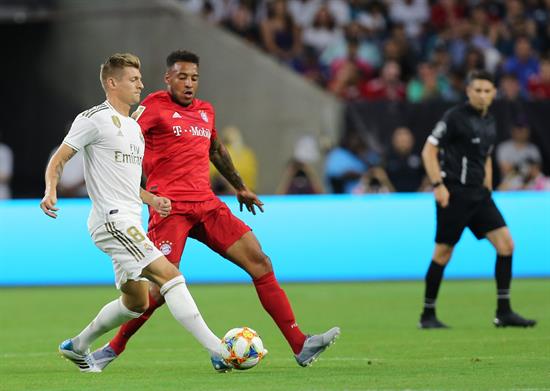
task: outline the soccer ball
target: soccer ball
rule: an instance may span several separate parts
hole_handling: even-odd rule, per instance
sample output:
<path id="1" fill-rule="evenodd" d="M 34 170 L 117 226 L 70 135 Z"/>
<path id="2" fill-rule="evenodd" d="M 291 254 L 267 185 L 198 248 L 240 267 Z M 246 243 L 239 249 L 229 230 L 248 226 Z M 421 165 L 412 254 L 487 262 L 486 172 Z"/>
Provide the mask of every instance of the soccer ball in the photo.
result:
<path id="1" fill-rule="evenodd" d="M 240 328 L 233 328 L 226 333 L 221 342 L 222 345 L 221 354 L 224 360 L 235 369 L 240 370 L 245 370 L 254 367 L 267 353 L 262 341 L 255 330 L 246 327 Z"/>

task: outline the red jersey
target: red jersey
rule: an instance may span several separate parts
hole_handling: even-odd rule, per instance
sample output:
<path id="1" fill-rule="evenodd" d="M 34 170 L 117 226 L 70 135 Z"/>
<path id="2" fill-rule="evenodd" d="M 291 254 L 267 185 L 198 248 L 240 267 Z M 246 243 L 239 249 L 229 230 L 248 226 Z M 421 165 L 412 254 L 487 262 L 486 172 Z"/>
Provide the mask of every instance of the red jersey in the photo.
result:
<path id="1" fill-rule="evenodd" d="M 196 99 L 188 106 L 183 106 L 175 102 L 167 91 L 160 91 L 149 95 L 142 102 L 137 111 L 137 119 L 145 139 L 145 152 L 143 162 L 143 170 L 147 178 L 146 189 L 152 193 L 166 197 L 174 201 L 205 201 L 215 197 L 210 185 L 209 170 L 209 152 L 211 140 L 217 137 L 215 126 L 215 115 L 213 106 L 208 102 Z"/>

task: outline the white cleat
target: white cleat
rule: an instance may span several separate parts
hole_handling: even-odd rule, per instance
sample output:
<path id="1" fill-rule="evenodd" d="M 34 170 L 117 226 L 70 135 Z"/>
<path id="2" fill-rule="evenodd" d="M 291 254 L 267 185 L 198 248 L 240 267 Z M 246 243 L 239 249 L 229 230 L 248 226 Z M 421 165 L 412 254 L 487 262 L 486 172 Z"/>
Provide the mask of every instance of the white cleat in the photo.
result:
<path id="1" fill-rule="evenodd" d="M 83 354 L 79 353 L 74 350 L 73 343 L 71 339 L 69 339 L 64 341 L 60 344 L 58 349 L 61 355 L 66 359 L 74 363 L 78 367 L 81 372 L 102 372 L 95 364 L 91 355 L 88 351 Z"/>

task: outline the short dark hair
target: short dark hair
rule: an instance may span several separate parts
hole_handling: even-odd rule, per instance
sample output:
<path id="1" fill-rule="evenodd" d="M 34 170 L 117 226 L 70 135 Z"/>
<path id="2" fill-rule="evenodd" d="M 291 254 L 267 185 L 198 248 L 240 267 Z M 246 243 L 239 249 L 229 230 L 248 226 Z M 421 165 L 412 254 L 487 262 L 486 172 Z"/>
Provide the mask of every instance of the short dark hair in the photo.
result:
<path id="1" fill-rule="evenodd" d="M 172 67 L 176 62 L 187 62 L 199 65 L 199 56 L 189 51 L 185 50 L 178 50 L 171 52 L 168 56 L 166 60 L 166 64 L 168 68 Z"/>
<path id="2" fill-rule="evenodd" d="M 466 80 L 466 84 L 469 85 L 475 80 L 485 80 L 490 82 L 494 85 L 495 81 L 493 75 L 489 72 L 485 70 L 474 70 L 468 73 Z"/>

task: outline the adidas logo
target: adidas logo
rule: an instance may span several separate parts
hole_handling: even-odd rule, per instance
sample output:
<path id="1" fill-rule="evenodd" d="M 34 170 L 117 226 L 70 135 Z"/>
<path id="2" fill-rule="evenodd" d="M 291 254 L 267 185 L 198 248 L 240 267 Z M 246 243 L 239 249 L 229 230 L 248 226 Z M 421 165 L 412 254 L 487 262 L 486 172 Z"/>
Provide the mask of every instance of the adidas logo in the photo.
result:
<path id="1" fill-rule="evenodd" d="M 122 132 L 121 131 L 120 129 L 117 134 L 117 136 L 122 137 L 124 136 Z"/>
<path id="2" fill-rule="evenodd" d="M 182 118 L 182 117 L 178 112 L 174 112 L 173 116 L 171 117 L 174 118 Z"/>

